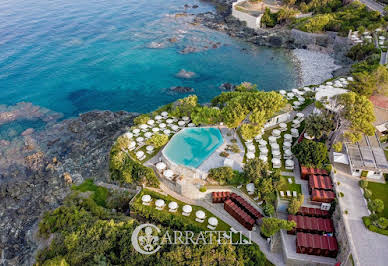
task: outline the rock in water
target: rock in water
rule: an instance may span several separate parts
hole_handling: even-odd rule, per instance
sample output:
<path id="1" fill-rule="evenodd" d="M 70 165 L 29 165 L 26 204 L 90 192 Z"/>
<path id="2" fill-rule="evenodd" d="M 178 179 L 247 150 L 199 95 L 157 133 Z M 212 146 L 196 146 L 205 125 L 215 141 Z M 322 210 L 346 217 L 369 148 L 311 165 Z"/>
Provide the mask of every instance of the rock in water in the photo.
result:
<path id="1" fill-rule="evenodd" d="M 185 93 L 194 92 L 194 89 L 190 87 L 178 86 L 173 86 L 175 87 L 171 87 L 170 86 L 169 91 L 174 92 Z"/>
<path id="2" fill-rule="evenodd" d="M 156 42 L 151 42 L 148 46 L 148 48 L 157 49 L 164 48 L 164 44 Z"/>
<path id="3" fill-rule="evenodd" d="M 235 87 L 236 86 L 230 83 L 224 83 L 219 86 L 219 87 L 221 90 L 232 91 L 233 91 Z"/>
<path id="4" fill-rule="evenodd" d="M 194 77 L 195 75 L 195 73 L 190 71 L 186 71 L 185 69 L 181 69 L 176 75 L 177 77 L 182 78 L 188 79 Z"/>

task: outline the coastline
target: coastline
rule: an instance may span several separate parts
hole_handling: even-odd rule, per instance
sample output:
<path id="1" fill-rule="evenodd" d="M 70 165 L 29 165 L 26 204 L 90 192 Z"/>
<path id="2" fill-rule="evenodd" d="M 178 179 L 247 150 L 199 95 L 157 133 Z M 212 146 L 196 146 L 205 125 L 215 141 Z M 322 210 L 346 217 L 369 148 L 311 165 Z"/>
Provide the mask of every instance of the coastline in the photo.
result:
<path id="1" fill-rule="evenodd" d="M 330 54 L 306 49 L 294 49 L 290 51 L 290 55 L 293 61 L 297 68 L 298 82 L 299 87 L 302 87 L 312 85 L 316 85 L 334 77 L 334 72 L 343 67 L 336 64 L 334 58 Z"/>

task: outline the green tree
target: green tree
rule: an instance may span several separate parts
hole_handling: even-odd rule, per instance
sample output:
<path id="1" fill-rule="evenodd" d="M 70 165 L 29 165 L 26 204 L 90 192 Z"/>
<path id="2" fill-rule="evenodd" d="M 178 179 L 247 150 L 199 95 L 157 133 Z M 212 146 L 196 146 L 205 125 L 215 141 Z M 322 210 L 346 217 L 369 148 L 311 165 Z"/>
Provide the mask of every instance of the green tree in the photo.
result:
<path id="1" fill-rule="evenodd" d="M 366 188 L 364 188 L 364 196 L 366 199 L 370 199 L 372 196 L 372 191 Z"/>
<path id="2" fill-rule="evenodd" d="M 263 210 L 264 214 L 268 216 L 272 216 L 274 214 L 275 210 L 274 206 L 271 204 L 265 204 L 263 208 Z"/>
<path id="3" fill-rule="evenodd" d="M 328 163 L 328 152 L 326 147 L 324 143 L 318 142 L 317 142 L 310 140 L 304 139 L 304 140 L 293 147 L 292 146 L 292 150 L 294 154 L 298 159 L 301 165 L 321 168 L 326 163 Z"/>
<path id="4" fill-rule="evenodd" d="M 373 135 L 375 131 L 373 124 L 372 124 L 375 120 L 375 116 L 374 112 L 373 105 L 367 97 L 357 94 L 353 92 L 349 92 L 338 96 L 337 103 L 343 107 L 339 114 L 342 120 L 345 127 L 348 128 L 348 132 L 346 136 L 349 139 L 353 142 L 361 140 L 361 134 L 365 134 L 369 136 Z"/>
<path id="5" fill-rule="evenodd" d="M 297 224 L 293 221 L 289 221 L 281 219 L 275 218 L 268 218 L 264 217 L 266 218 L 262 218 L 262 224 L 260 228 L 261 232 L 264 236 L 269 237 L 275 234 L 281 230 L 282 229 L 286 230 L 288 231 L 293 229 L 296 225 Z"/>
<path id="6" fill-rule="evenodd" d="M 191 114 L 191 118 L 193 122 L 193 123 L 198 124 L 209 125 L 213 125 L 219 123 L 221 119 L 221 112 L 219 108 L 213 107 L 202 106 L 200 107 L 196 107 Z"/>
<path id="7" fill-rule="evenodd" d="M 253 91 L 257 90 L 257 85 L 255 84 L 253 84 L 249 82 L 242 82 L 242 83 L 238 85 L 235 87 L 235 91 L 244 92 L 249 91 Z"/>
<path id="8" fill-rule="evenodd" d="M 234 170 L 230 167 L 220 167 L 218 168 L 214 168 L 209 170 L 208 177 L 217 181 L 221 184 L 219 185 L 224 185 L 228 183 L 228 180 L 230 180 L 233 178 L 234 174 Z"/>
<path id="9" fill-rule="evenodd" d="M 261 20 L 261 24 L 267 27 L 274 27 L 276 25 L 277 21 L 276 14 L 272 14 L 269 8 L 267 7 L 266 7 L 262 17 Z"/>
<path id="10" fill-rule="evenodd" d="M 313 114 L 315 115 L 308 116 L 305 121 L 305 129 L 307 134 L 311 137 L 316 138 L 314 139 L 319 139 L 323 137 L 327 137 L 329 133 L 333 130 L 335 126 L 333 117 L 330 115 L 326 115 L 320 114 L 322 115 Z"/>
<path id="11" fill-rule="evenodd" d="M 375 199 L 368 202 L 368 207 L 371 211 L 379 213 L 383 212 L 384 208 L 384 202 L 380 199 Z"/>
<path id="12" fill-rule="evenodd" d="M 302 194 L 298 194 L 297 198 L 292 198 L 290 202 L 288 207 L 288 211 L 289 213 L 294 215 L 295 214 L 298 212 L 304 201 L 304 195 Z"/>
<path id="13" fill-rule="evenodd" d="M 155 148 L 159 148 L 165 145 L 168 141 L 168 136 L 164 134 L 159 134 L 157 133 L 153 135 L 147 140 L 147 144 L 149 145 L 153 145 Z"/>
<path id="14" fill-rule="evenodd" d="M 174 116 L 177 117 L 187 116 L 191 117 L 191 111 L 192 113 L 198 103 L 198 99 L 196 95 L 192 95 L 185 97 L 186 98 L 176 100 L 172 105 L 170 113 Z"/>
<path id="15" fill-rule="evenodd" d="M 269 168 L 268 169 L 268 164 L 263 162 L 263 161 L 258 158 L 253 158 L 255 159 L 250 160 L 244 165 L 243 172 L 247 179 L 252 181 L 255 182 L 256 180 L 264 178 L 268 176 L 268 172 Z"/>

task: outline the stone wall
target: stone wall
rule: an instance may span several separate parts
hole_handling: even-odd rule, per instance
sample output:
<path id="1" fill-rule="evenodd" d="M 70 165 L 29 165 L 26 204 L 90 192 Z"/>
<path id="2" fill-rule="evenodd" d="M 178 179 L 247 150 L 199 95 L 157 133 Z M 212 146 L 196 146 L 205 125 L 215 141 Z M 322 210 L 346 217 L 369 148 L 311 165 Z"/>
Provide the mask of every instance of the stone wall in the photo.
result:
<path id="1" fill-rule="evenodd" d="M 257 29 L 260 28 L 262 14 L 255 16 L 249 14 L 241 11 L 239 11 L 237 5 L 243 1 L 238 1 L 232 4 L 232 16 L 238 19 L 238 20 L 246 22 L 246 26 L 249 28 L 253 29 Z"/>

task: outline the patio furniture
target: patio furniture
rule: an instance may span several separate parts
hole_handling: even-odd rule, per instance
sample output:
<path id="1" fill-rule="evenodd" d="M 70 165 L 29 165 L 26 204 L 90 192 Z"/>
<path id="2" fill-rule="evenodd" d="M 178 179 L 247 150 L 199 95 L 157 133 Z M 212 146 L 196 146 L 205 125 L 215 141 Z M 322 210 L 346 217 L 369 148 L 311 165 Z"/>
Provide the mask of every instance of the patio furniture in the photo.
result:
<path id="1" fill-rule="evenodd" d="M 206 215 L 204 211 L 200 210 L 199 209 L 196 213 L 196 217 L 195 220 L 200 223 L 203 223 L 205 218 L 206 218 Z"/>
<path id="2" fill-rule="evenodd" d="M 287 193 L 287 197 L 291 197 L 291 192 L 289 190 L 285 193 Z"/>
<path id="3" fill-rule="evenodd" d="M 261 155 L 260 154 L 259 159 L 262 160 L 263 162 L 267 162 L 268 160 L 268 159 L 267 155 L 263 155 L 265 154 Z"/>
<path id="4" fill-rule="evenodd" d="M 129 132 L 128 132 L 124 134 L 124 136 L 130 139 L 133 137 L 133 133 Z"/>
<path id="5" fill-rule="evenodd" d="M 149 205 L 152 199 L 150 195 L 146 194 L 148 195 L 143 195 L 142 198 L 142 204 L 145 205 Z"/>
<path id="6" fill-rule="evenodd" d="M 165 201 L 161 199 L 159 199 L 155 201 L 155 205 L 157 210 L 163 210 L 165 206 Z"/>
<path id="7" fill-rule="evenodd" d="M 158 171 L 161 171 L 165 169 L 166 168 L 166 164 L 162 162 L 158 162 L 155 166 Z"/>
<path id="8" fill-rule="evenodd" d="M 170 169 L 166 169 L 168 170 L 165 170 L 163 174 L 166 178 L 171 180 L 172 176 L 173 178 L 174 172 Z"/>
<path id="9" fill-rule="evenodd" d="M 161 113 L 161 116 L 165 118 L 169 117 L 168 116 L 168 112 L 165 111 Z"/>
<path id="10" fill-rule="evenodd" d="M 183 210 L 182 215 L 186 216 L 190 216 L 190 215 L 192 211 L 192 207 L 189 205 L 184 205 L 182 209 Z"/>
<path id="11" fill-rule="evenodd" d="M 283 197 L 285 196 L 284 191 L 280 191 L 280 196 Z"/>
<path id="12" fill-rule="evenodd" d="M 288 178 L 288 183 L 290 184 L 294 183 L 293 182 L 291 178 Z"/>
<path id="13" fill-rule="evenodd" d="M 269 136 L 268 139 L 269 143 L 276 143 L 276 139 L 277 140 L 275 136 Z"/>
<path id="14" fill-rule="evenodd" d="M 293 191 L 292 195 L 293 193 L 293 197 L 297 197 L 297 192 L 295 191 Z"/>
<path id="15" fill-rule="evenodd" d="M 151 119 L 147 121 L 147 124 L 151 126 L 153 126 L 155 122 L 155 121 Z"/>
<path id="16" fill-rule="evenodd" d="M 276 158 L 273 158 L 271 162 L 272 162 L 273 166 L 273 168 L 276 168 L 274 169 L 279 168 L 281 167 L 281 163 L 280 159 Z"/>
<path id="17" fill-rule="evenodd" d="M 295 169 L 294 168 L 294 161 L 292 160 L 286 160 L 285 165 L 286 169 L 291 170 Z"/>
<path id="18" fill-rule="evenodd" d="M 218 219 L 214 217 L 210 217 L 208 220 L 208 224 L 207 228 L 209 228 L 211 230 L 215 230 L 218 224 Z"/>
<path id="19" fill-rule="evenodd" d="M 176 212 L 178 208 L 178 204 L 175 202 L 171 202 L 168 204 L 169 210 L 169 212 Z"/>
<path id="20" fill-rule="evenodd" d="M 248 152 L 246 155 L 247 159 L 251 159 L 255 158 L 255 154 L 252 152 Z"/>

